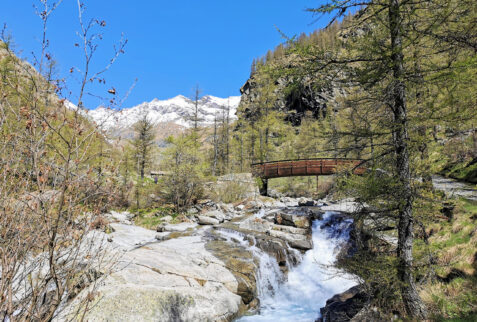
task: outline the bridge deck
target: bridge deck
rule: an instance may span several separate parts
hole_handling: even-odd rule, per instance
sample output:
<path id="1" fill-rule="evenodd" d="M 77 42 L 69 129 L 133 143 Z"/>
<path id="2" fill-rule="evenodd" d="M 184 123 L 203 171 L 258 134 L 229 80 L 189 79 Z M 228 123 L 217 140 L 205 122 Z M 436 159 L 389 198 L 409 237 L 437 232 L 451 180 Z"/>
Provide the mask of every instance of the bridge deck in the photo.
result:
<path id="1" fill-rule="evenodd" d="M 318 159 L 294 160 L 275 161 L 251 164 L 253 175 L 265 179 L 276 178 L 281 177 L 302 176 L 332 175 L 344 170 L 352 170 L 353 173 L 359 175 L 365 173 L 365 167 L 358 167 L 362 160 L 352 159 L 324 158 Z"/>

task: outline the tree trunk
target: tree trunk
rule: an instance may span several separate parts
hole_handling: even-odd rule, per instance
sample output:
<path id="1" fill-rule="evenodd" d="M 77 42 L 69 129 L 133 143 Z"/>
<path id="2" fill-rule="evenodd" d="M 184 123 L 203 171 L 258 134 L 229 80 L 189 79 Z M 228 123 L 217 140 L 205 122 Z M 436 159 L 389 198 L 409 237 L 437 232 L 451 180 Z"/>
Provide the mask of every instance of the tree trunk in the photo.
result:
<path id="1" fill-rule="evenodd" d="M 401 282 L 401 292 L 404 304 L 408 315 L 414 318 L 423 319 L 427 316 L 426 310 L 417 292 L 412 274 L 413 256 L 412 252 L 413 248 L 413 195 L 411 185 L 408 144 L 406 93 L 405 85 L 403 81 L 404 73 L 402 44 L 400 4 L 399 0 L 389 0 L 389 16 L 391 43 L 391 57 L 393 73 L 393 78 L 391 104 L 394 118 L 393 141 L 396 157 L 396 168 L 402 191 L 399 210 L 398 237 L 398 255 L 399 259 L 398 270 L 398 276 Z"/>
<path id="2" fill-rule="evenodd" d="M 229 134 L 230 116 L 230 106 L 228 102 L 227 108 L 226 125 L 226 172 L 229 173 L 230 171 L 230 164 L 229 166 L 230 160 L 230 151 Z"/>
<path id="3" fill-rule="evenodd" d="M 472 157 L 475 158 L 477 157 L 477 127 L 476 129 L 473 125 L 473 132 L 472 136 L 473 142 L 473 146 Z"/>
<path id="4" fill-rule="evenodd" d="M 251 139 L 250 153 L 251 157 L 251 163 L 254 163 L 255 161 L 255 132 L 254 123 L 252 120 Z"/>
<path id="5" fill-rule="evenodd" d="M 243 148 L 243 135 L 244 137 L 243 130 L 243 124 L 242 127 L 240 137 L 240 171 L 242 174 L 243 170 L 244 157 Z"/>
<path id="6" fill-rule="evenodd" d="M 217 165 L 218 151 L 218 147 L 217 128 L 217 117 L 215 114 L 214 123 L 214 134 L 213 138 L 214 152 L 213 162 L 212 175 L 215 176 L 216 176 Z"/>
<path id="7" fill-rule="evenodd" d="M 145 174 L 146 158 L 146 151 L 143 151 L 143 155 L 141 157 L 140 169 L 140 173 L 141 179 L 144 179 Z"/>

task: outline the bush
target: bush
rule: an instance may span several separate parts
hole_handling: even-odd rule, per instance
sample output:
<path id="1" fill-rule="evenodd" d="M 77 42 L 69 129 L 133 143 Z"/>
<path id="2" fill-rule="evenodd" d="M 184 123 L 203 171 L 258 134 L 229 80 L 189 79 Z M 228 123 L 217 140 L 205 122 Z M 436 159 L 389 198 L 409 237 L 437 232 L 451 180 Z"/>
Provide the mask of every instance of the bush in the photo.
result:
<path id="1" fill-rule="evenodd" d="M 212 198 L 215 202 L 232 203 L 245 199 L 248 191 L 249 190 L 247 184 L 238 182 L 229 181 L 227 182 L 222 182 L 221 184 L 217 184 L 215 188 L 212 192 Z"/>

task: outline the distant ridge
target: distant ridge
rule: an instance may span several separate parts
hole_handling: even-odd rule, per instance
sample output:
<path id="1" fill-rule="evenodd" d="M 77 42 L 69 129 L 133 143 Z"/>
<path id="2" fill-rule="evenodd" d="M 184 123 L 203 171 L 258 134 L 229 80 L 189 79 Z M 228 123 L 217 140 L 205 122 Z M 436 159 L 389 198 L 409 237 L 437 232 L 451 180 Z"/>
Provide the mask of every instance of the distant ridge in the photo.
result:
<path id="1" fill-rule="evenodd" d="M 165 100 L 161 100 L 155 99 L 150 102 L 145 102 L 136 106 L 119 110 L 113 110 L 101 107 L 88 111 L 88 116 L 101 128 L 106 131 L 119 132 L 122 130 L 129 129 L 146 113 L 151 121 L 156 125 L 163 123 L 173 124 L 187 128 L 192 124 L 188 121 L 194 110 L 194 101 L 182 95 L 179 95 L 173 98 Z M 229 115 L 231 119 L 236 119 L 235 114 L 241 98 L 240 96 L 234 96 L 227 98 L 222 98 L 208 95 L 203 97 L 199 100 L 199 117 L 202 121 L 200 122 L 202 126 L 207 126 L 213 124 L 215 115 L 221 115 L 225 108 L 229 105 L 230 109 Z"/>

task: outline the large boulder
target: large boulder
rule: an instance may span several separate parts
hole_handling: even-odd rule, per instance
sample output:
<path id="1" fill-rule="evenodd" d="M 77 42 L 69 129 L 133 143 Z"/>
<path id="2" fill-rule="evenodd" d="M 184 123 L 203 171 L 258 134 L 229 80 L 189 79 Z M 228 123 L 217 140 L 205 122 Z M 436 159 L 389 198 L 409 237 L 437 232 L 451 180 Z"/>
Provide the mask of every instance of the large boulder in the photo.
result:
<path id="1" fill-rule="evenodd" d="M 220 223 L 220 221 L 212 217 L 204 216 L 198 216 L 199 224 L 204 225 L 216 225 Z"/>
<path id="2" fill-rule="evenodd" d="M 271 238 L 267 236 L 258 236 L 256 239 L 256 243 L 257 247 L 276 259 L 279 266 L 283 268 L 287 268 L 287 260 L 292 264 L 297 264 L 297 258 L 291 258 L 290 253 L 289 255 L 289 250 L 286 244 L 286 241 L 280 238 Z"/>
<path id="3" fill-rule="evenodd" d="M 358 211 L 362 208 L 362 204 L 356 202 L 352 199 L 348 199 L 346 200 L 342 200 L 337 203 L 332 203 L 330 202 L 329 204 L 322 207 L 320 208 L 324 211 L 342 212 L 345 213 L 353 213 Z"/>
<path id="4" fill-rule="evenodd" d="M 282 239 L 288 242 L 291 247 L 302 250 L 308 250 L 313 248 L 312 242 L 311 240 L 308 236 L 304 235 L 288 233 L 283 231 L 274 230 L 270 230 L 269 233 L 270 236 Z"/>
<path id="5" fill-rule="evenodd" d="M 250 217 L 240 222 L 239 226 L 240 228 L 257 232 L 267 232 L 270 228 L 272 224 L 266 220 L 253 216 Z"/>
<path id="6" fill-rule="evenodd" d="M 288 197 L 283 197 L 278 200 L 285 205 L 287 207 L 294 207 L 298 206 L 298 202 L 297 199 Z"/>
<path id="7" fill-rule="evenodd" d="M 298 206 L 314 206 L 315 204 L 315 202 L 311 199 L 305 198 L 303 197 L 298 200 Z"/>
<path id="8" fill-rule="evenodd" d="M 275 214 L 275 220 L 276 224 L 280 225 L 291 226 L 299 228 L 308 229 L 311 227 L 311 217 L 307 215 L 302 214 L 298 214 L 288 213 L 279 212 Z"/>
<path id="9" fill-rule="evenodd" d="M 213 211 L 207 212 L 202 214 L 201 216 L 206 217 L 208 217 L 213 218 L 217 220 L 221 223 L 226 219 L 226 215 L 221 211 L 219 210 L 215 210 Z"/>
<path id="10" fill-rule="evenodd" d="M 350 321 L 364 308 L 370 298 L 361 286 L 355 286 L 344 292 L 333 296 L 332 298 L 327 300 L 326 306 L 320 309 L 321 317 L 316 321 L 325 322 L 339 321 L 342 322 Z M 375 321 L 380 321 L 379 319 Z"/>
<path id="11" fill-rule="evenodd" d="M 223 262 L 206 250 L 205 243 L 199 235 L 192 237 L 182 237 L 158 243 L 154 243 L 128 251 L 123 255 L 118 263 L 118 269 L 99 284 L 95 291 L 96 299 L 84 318 L 89 321 L 220 321 L 231 320 L 239 311 L 241 304 L 241 298 L 238 294 L 238 283 L 235 277 L 225 266 Z M 87 296 L 90 289 L 86 289 L 69 305 L 61 319 L 71 317 L 83 297 Z"/>

